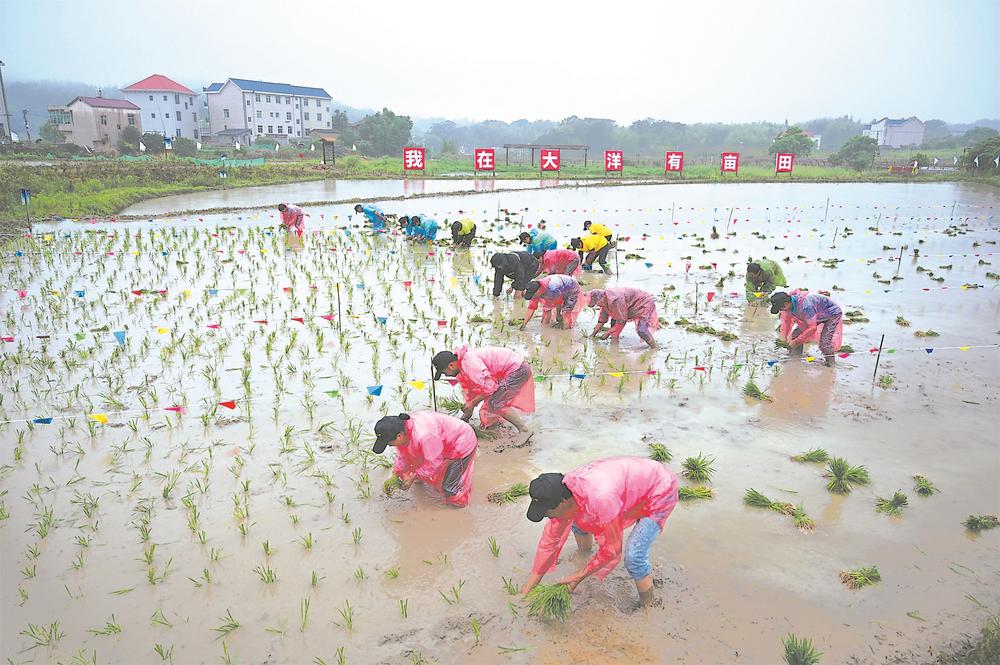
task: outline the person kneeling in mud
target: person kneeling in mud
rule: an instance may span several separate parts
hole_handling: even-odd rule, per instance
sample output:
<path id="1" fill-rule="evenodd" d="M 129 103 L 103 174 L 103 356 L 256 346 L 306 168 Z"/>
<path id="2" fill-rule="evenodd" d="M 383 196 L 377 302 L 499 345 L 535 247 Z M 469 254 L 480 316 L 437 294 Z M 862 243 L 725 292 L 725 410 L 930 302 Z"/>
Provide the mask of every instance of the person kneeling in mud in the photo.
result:
<path id="1" fill-rule="evenodd" d="M 622 557 L 624 529 L 634 526 L 624 547 L 625 568 L 635 582 L 641 605 L 648 606 L 653 601 L 653 579 L 649 556 L 650 547 L 662 529 L 678 500 L 679 483 L 677 477 L 664 465 L 651 459 L 635 457 L 615 457 L 592 462 L 569 473 L 543 473 L 531 481 L 529 488 L 531 501 L 526 518 L 535 523 L 549 517 L 538 544 L 530 577 L 522 589 L 524 596 L 554 567 L 571 530 L 581 551 L 590 552 L 596 539 L 598 551 L 581 570 L 561 580 L 572 592 L 582 580 L 594 573 L 601 581 L 612 571 Z"/>
<path id="2" fill-rule="evenodd" d="M 515 292 L 515 296 L 520 296 L 526 286 L 537 274 L 539 267 L 539 261 L 526 251 L 509 253 L 496 253 L 491 258 L 491 265 L 495 270 L 493 285 L 493 297 L 497 299 L 502 293 L 505 279 L 511 280 L 510 291 Z"/>
<path id="3" fill-rule="evenodd" d="M 840 348 L 843 336 L 842 310 L 833 300 L 820 294 L 804 293 L 796 289 L 788 293 L 780 291 L 770 296 L 771 314 L 780 314 L 780 337 L 790 345 L 792 355 L 801 355 L 805 344 L 811 342 L 817 342 L 828 366 L 834 365 L 834 355 Z"/>
<path id="4" fill-rule="evenodd" d="M 452 223 L 450 228 L 454 245 L 458 247 L 471 247 L 473 241 L 476 235 L 477 228 L 475 223 L 466 216 Z"/>
<path id="5" fill-rule="evenodd" d="M 592 334 L 600 339 L 611 337 L 617 341 L 628 321 L 634 322 L 639 336 L 651 348 L 656 349 L 658 346 L 652 334 L 660 325 L 654 298 L 650 293 L 634 287 L 613 287 L 604 289 L 596 289 L 584 294 L 589 306 L 600 309 L 600 315 Z M 599 335 L 610 318 L 612 328 Z"/>
<path id="6" fill-rule="evenodd" d="M 759 259 L 748 264 L 746 271 L 746 297 L 748 302 L 753 304 L 767 297 L 779 287 L 787 287 L 787 282 L 780 265 L 770 259 Z"/>
<path id="7" fill-rule="evenodd" d="M 401 489 L 409 489 L 417 479 L 440 490 L 448 504 L 461 508 L 468 504 L 472 488 L 472 477 L 478 442 L 475 432 L 469 424 L 451 416 L 430 411 L 419 411 L 384 417 L 375 424 L 376 441 L 372 449 L 375 454 L 382 454 L 388 445 L 397 449 L 392 473 L 399 478 Z"/>
<path id="8" fill-rule="evenodd" d="M 558 274 L 545 277 L 528 283 L 524 291 L 524 296 L 528 301 L 527 314 L 519 329 L 523 331 L 536 312 L 540 303 L 543 307 L 542 323 L 571 330 L 575 325 L 576 319 L 584 304 L 579 283 L 571 276 Z"/>
<path id="9" fill-rule="evenodd" d="M 441 351 L 433 357 L 432 364 L 435 369 L 434 380 L 439 380 L 442 374 L 457 378 L 463 390 L 465 398 L 462 420 L 468 422 L 479 405 L 479 418 L 483 427 L 490 427 L 503 418 L 523 433 L 530 432 L 514 409 L 529 413 L 535 411 L 535 390 L 530 364 L 519 354 L 509 349 L 496 347 L 486 347 L 471 349 L 467 346 L 461 346 L 453 351 Z"/>

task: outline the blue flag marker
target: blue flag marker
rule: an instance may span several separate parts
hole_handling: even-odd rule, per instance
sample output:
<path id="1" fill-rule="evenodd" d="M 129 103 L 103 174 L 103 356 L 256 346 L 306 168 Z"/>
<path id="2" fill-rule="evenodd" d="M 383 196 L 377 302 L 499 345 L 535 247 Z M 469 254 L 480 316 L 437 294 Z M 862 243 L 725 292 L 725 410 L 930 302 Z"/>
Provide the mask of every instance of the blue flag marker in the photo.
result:
<path id="1" fill-rule="evenodd" d="M 771 367 L 773 367 L 776 363 L 780 362 L 777 360 L 770 360 L 766 361 L 768 366 Z"/>
<path id="2" fill-rule="evenodd" d="M 77 290 L 76 289 L 75 294 L 78 298 L 80 298 L 84 297 L 85 291 L 83 290 Z"/>
<path id="3" fill-rule="evenodd" d="M 210 296 L 214 296 L 218 295 L 218 290 L 216 289 L 208 289 L 208 292 Z"/>
<path id="4" fill-rule="evenodd" d="M 573 378 L 578 379 L 584 379 L 588 376 L 587 375 L 582 373 L 573 373 L 570 378 L 573 379 Z"/>
<path id="5" fill-rule="evenodd" d="M 49 417 L 45 417 L 41 418 L 36 418 L 31 421 L 35 424 L 50 424 L 53 422 L 53 418 Z"/>
<path id="6" fill-rule="evenodd" d="M 473 278 L 474 283 L 477 285 L 479 285 L 481 280 L 480 281 L 480 277 L 478 275 L 474 275 Z"/>
<path id="7" fill-rule="evenodd" d="M 14 254 L 16 257 L 20 257 L 24 256 L 23 252 L 19 250 L 17 252 L 16 250 Z"/>
<path id="8" fill-rule="evenodd" d="M 367 389 L 368 394 L 372 396 L 380 396 L 382 391 L 383 385 L 376 385 L 374 386 L 368 386 Z"/>
<path id="9" fill-rule="evenodd" d="M 927 354 L 931 354 L 932 353 L 934 349 L 932 348 L 925 348 L 925 350 Z"/>
<path id="10" fill-rule="evenodd" d="M 126 333 L 125 331 L 114 331 L 113 334 L 116 340 L 120 346 L 124 346 L 125 341 Z"/>
<path id="11" fill-rule="evenodd" d="M 653 265 L 654 264 L 650 262 L 646 262 L 645 265 L 647 268 L 651 268 Z"/>
<path id="12" fill-rule="evenodd" d="M 385 325 L 387 324 L 387 317 L 377 317 L 377 321 L 378 320 L 380 324 Z"/>

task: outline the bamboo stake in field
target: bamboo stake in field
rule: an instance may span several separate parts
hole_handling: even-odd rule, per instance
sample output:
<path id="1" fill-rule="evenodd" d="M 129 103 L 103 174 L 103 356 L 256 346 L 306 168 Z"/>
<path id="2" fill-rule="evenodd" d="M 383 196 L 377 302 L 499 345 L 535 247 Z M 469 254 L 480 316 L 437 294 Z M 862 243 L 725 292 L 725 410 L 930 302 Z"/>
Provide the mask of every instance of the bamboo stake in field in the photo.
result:
<path id="1" fill-rule="evenodd" d="M 438 411 L 438 407 L 436 393 L 436 382 L 434 379 L 435 369 L 432 361 L 431 363 L 431 382 L 430 380 L 431 387 L 432 403 L 433 409 L 436 413 Z"/>
<path id="2" fill-rule="evenodd" d="M 337 300 L 338 312 L 337 317 L 338 329 L 338 333 L 342 333 L 342 319 L 341 306 L 340 283 L 335 284 L 337 296 Z"/>
<path id="3" fill-rule="evenodd" d="M 874 368 L 872 383 L 874 385 L 880 360 L 885 335 L 882 334 L 880 342 L 878 349 L 878 353 L 876 358 L 875 369 Z"/>

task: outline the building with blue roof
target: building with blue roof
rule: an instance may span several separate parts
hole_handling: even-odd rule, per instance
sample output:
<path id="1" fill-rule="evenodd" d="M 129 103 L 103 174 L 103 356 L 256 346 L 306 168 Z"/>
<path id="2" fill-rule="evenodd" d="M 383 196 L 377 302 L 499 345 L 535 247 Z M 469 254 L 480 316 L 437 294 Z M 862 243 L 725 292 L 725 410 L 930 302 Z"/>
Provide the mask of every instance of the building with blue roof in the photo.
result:
<path id="1" fill-rule="evenodd" d="M 305 137 L 312 133 L 323 133 L 331 131 L 333 113 L 331 96 L 322 88 L 228 77 L 223 83 L 214 83 L 202 89 L 206 95 L 210 135 L 217 138 L 234 136 L 233 130 L 249 130 L 239 133 L 248 144 L 262 136 L 284 142 Z"/>
<path id="2" fill-rule="evenodd" d="M 880 120 L 872 122 L 867 128 L 862 131 L 862 135 L 876 139 L 880 147 L 897 148 L 920 146 L 923 142 L 924 136 L 924 123 L 915 116 L 896 119 L 884 117 Z"/>

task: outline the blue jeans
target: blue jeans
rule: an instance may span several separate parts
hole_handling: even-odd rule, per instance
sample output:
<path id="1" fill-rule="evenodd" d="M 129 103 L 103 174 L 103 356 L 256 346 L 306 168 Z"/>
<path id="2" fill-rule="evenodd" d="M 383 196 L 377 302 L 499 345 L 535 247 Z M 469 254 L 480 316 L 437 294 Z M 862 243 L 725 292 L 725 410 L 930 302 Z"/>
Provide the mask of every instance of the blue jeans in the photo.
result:
<path id="1" fill-rule="evenodd" d="M 631 577 L 636 580 L 644 578 L 651 573 L 651 566 L 649 562 L 649 550 L 656 537 L 660 534 L 661 529 L 656 519 L 648 517 L 643 517 L 635 523 L 624 547 L 624 566 Z M 571 528 L 574 534 L 579 535 L 587 533 L 574 523 Z"/>

